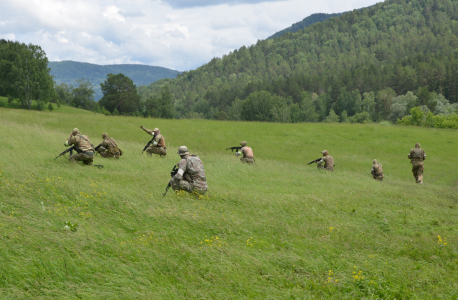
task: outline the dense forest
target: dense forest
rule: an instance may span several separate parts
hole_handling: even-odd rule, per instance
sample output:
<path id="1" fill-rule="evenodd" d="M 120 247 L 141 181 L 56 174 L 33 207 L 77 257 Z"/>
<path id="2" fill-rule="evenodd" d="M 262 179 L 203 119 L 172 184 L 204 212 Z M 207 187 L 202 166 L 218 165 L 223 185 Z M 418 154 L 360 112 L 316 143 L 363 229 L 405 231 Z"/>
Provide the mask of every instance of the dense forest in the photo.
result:
<path id="1" fill-rule="evenodd" d="M 221 58 L 215 58 L 198 69 L 181 73 L 173 80 L 162 80 L 139 89 L 143 99 L 160 94 L 163 87 L 168 86 L 173 96 L 176 118 L 193 118 L 198 117 L 222 119 L 297 122 L 316 122 L 329 120 L 352 121 L 380 121 L 389 119 L 396 120 L 391 109 L 395 109 L 397 119 L 407 115 L 412 107 L 420 106 L 437 114 L 441 112 L 438 97 L 444 97 L 444 105 L 447 112 L 455 113 L 458 87 L 458 0 L 388 0 L 366 9 L 355 10 L 305 28 L 295 33 L 287 33 L 277 38 L 260 41 L 249 47 L 242 47 Z M 410 91 L 416 98 L 414 103 L 393 103 L 393 98 L 404 96 Z"/>
<path id="2" fill-rule="evenodd" d="M 310 26 L 318 22 L 322 22 L 332 17 L 337 17 L 345 13 L 341 13 L 330 14 L 322 13 L 315 13 L 305 18 L 301 21 L 293 24 L 293 25 L 278 32 L 269 37 L 268 39 L 271 39 L 279 37 L 286 33 L 290 32 L 293 33 Z"/>
<path id="3" fill-rule="evenodd" d="M 102 98 L 103 95 L 100 84 L 104 82 L 108 74 L 123 74 L 131 79 L 135 85 L 148 85 L 160 79 L 167 78 L 175 78 L 179 72 L 178 71 L 160 67 L 134 64 L 100 65 L 71 61 L 63 61 L 61 62 L 49 62 L 48 66 L 51 70 L 51 74 L 58 85 L 64 83 L 70 86 L 77 84 L 77 80 L 83 78 L 91 83 L 95 93 L 94 97 L 96 101 Z"/>

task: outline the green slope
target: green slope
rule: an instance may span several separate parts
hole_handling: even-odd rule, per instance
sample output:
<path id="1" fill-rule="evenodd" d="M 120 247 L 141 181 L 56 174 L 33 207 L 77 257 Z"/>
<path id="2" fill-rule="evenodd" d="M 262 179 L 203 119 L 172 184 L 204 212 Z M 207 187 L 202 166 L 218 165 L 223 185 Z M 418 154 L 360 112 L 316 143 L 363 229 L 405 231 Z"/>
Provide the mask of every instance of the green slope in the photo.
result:
<path id="1" fill-rule="evenodd" d="M 185 120 L 162 120 L 127 117 L 110 117 L 89 113 L 23 111 L 0 108 L 0 243 L 0 299 L 93 299 L 194 299 L 198 298 L 241 299 L 371 299 L 457 299 L 458 233 L 458 186 L 457 157 L 444 157 L 444 151 L 458 147 L 456 131 L 370 125 L 328 124 L 282 124 Z M 95 158 L 95 163 L 105 164 L 103 169 L 73 165 L 63 158 L 53 159 L 64 148 L 63 143 L 72 128 L 76 126 L 96 144 L 104 130 L 114 137 L 125 153 L 119 161 Z M 170 193 L 162 198 L 171 167 L 179 160 L 174 149 L 185 144 L 204 161 L 210 191 L 203 199 Z M 150 128 L 158 126 L 166 138 L 169 154 L 163 159 L 141 155 L 141 149 L 150 138 L 139 129 L 140 124 Z M 425 164 L 425 184 L 421 186 L 414 183 L 406 153 L 419 140 L 429 156 Z M 254 150 L 257 160 L 254 166 L 241 165 L 234 155 L 222 149 L 236 144 L 245 138 Z M 336 171 L 332 173 L 319 171 L 305 163 L 316 158 L 325 147 L 335 157 Z M 376 157 L 383 165 L 386 176 L 383 184 L 370 177 L 371 160 Z M 80 224 L 76 232 L 63 230 L 65 221 Z"/>
<path id="2" fill-rule="evenodd" d="M 286 33 L 290 32 L 293 33 L 310 26 L 318 22 L 322 22 L 332 17 L 337 17 L 345 13 L 341 13 L 329 14 L 323 13 L 317 13 L 309 16 L 305 18 L 301 21 L 293 24 L 293 25 L 278 32 L 269 37 L 268 39 L 271 39 L 279 37 Z"/>
<path id="3" fill-rule="evenodd" d="M 91 82 L 96 92 L 95 99 L 99 100 L 103 95 L 99 84 L 105 82 L 108 73 L 118 74 L 121 73 L 132 79 L 137 86 L 144 85 L 148 85 L 160 79 L 167 78 L 174 78 L 180 72 L 161 67 L 132 64 L 104 65 L 100 65 L 71 61 L 62 61 L 60 62 L 49 62 L 48 66 L 51 70 L 51 74 L 57 84 L 64 83 L 71 85 L 75 85 L 77 80 L 83 78 Z"/>

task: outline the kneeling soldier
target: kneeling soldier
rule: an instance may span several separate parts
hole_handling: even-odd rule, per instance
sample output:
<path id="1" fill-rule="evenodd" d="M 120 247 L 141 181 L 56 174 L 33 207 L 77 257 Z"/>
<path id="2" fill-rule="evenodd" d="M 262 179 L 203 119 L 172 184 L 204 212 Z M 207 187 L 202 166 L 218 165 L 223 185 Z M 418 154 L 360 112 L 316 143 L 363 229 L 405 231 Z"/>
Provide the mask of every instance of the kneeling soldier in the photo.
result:
<path id="1" fill-rule="evenodd" d="M 108 137 L 107 133 L 103 133 L 102 136 L 104 140 L 103 141 L 98 147 L 97 151 L 102 157 L 107 158 L 114 158 L 119 159 L 122 154 L 123 154 L 122 150 L 119 149 L 114 139 L 110 137 Z"/>
<path id="2" fill-rule="evenodd" d="M 373 162 L 373 166 L 371 170 L 371 173 L 374 179 L 378 180 L 383 181 L 383 177 L 384 177 L 382 168 L 382 164 L 378 164 L 376 159 L 374 159 Z"/>
<path id="3" fill-rule="evenodd" d="M 242 147 L 239 152 L 234 153 L 236 154 L 234 155 L 239 156 L 243 153 L 243 157 L 239 160 L 244 163 L 253 164 L 254 162 L 254 155 L 252 150 L 250 146 L 249 148 L 246 141 L 244 141 L 239 144 L 242 146 Z"/>
<path id="4" fill-rule="evenodd" d="M 181 156 L 181 160 L 178 165 L 179 168 L 177 174 L 172 178 L 170 180 L 171 187 L 176 191 L 183 190 L 189 193 L 193 193 L 204 194 L 207 190 L 207 185 L 205 172 L 203 163 L 198 156 L 194 155 L 190 155 L 186 146 L 180 146 L 177 153 Z"/>
<path id="5" fill-rule="evenodd" d="M 317 162 L 317 165 L 318 169 L 325 169 L 330 171 L 334 171 L 334 161 L 333 157 L 328 155 L 328 151 L 327 150 L 323 150 L 325 151 L 322 151 L 323 156 L 321 160 Z M 323 165 L 324 162 L 324 167 Z"/>
<path id="6" fill-rule="evenodd" d="M 167 152 L 166 150 L 166 146 L 164 137 L 160 134 L 160 129 L 156 128 L 152 131 L 142 126 L 140 126 L 144 131 L 153 136 L 152 143 L 146 150 L 148 155 L 157 154 L 161 156 L 166 156 Z"/>
<path id="7" fill-rule="evenodd" d="M 70 156 L 69 160 L 72 162 L 77 161 L 82 161 L 86 165 L 92 165 L 93 161 L 93 157 L 95 152 L 93 145 L 90 143 L 89 138 L 85 135 L 81 135 L 78 129 L 74 128 L 70 136 L 64 144 L 66 147 L 73 145 L 78 149 L 76 154 Z"/>

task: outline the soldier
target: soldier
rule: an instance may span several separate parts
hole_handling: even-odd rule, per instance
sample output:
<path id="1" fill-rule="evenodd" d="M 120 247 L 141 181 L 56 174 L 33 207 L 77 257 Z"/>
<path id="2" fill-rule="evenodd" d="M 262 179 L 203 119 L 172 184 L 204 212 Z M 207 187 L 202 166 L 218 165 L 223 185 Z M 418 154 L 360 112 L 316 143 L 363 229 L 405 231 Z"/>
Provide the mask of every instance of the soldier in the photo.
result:
<path id="1" fill-rule="evenodd" d="M 160 130 L 157 128 L 151 131 L 152 130 L 147 129 L 142 126 L 140 126 L 144 131 L 151 135 L 153 135 L 152 145 L 149 146 L 146 150 L 148 155 L 157 154 L 161 156 L 161 157 L 165 157 L 167 153 L 166 148 L 165 140 L 163 136 L 160 134 Z"/>
<path id="2" fill-rule="evenodd" d="M 382 164 L 378 164 L 376 159 L 373 160 L 373 165 L 371 171 L 371 173 L 374 179 L 378 180 L 383 181 L 383 177 L 384 177 L 382 168 Z"/>
<path id="3" fill-rule="evenodd" d="M 247 146 L 247 142 L 245 141 L 244 141 L 239 144 L 243 147 L 239 151 L 234 154 L 237 156 L 241 156 L 239 155 L 243 154 L 243 157 L 239 160 L 244 163 L 253 164 L 254 162 L 254 157 L 253 152 L 251 148 Z"/>
<path id="4" fill-rule="evenodd" d="M 172 178 L 170 180 L 171 187 L 176 191 L 179 190 L 183 190 L 189 193 L 193 193 L 204 194 L 207 190 L 207 185 L 205 172 L 203 163 L 198 156 L 194 155 L 190 155 L 186 146 L 180 146 L 177 153 L 181 156 L 181 160 L 178 165 L 179 168 L 177 174 Z"/>
<path id="5" fill-rule="evenodd" d="M 334 171 L 334 161 L 333 157 L 328 155 L 328 151 L 327 150 L 323 150 L 325 151 L 322 151 L 323 156 L 321 160 L 317 162 L 317 165 L 318 169 L 325 169 L 330 171 Z M 323 163 L 324 161 L 324 166 L 322 165 Z"/>
<path id="6" fill-rule="evenodd" d="M 70 136 L 64 144 L 65 146 L 69 146 L 74 145 L 79 149 L 78 153 L 71 155 L 69 159 L 71 162 L 78 161 L 82 161 L 86 165 L 92 165 L 94 155 L 95 151 L 93 146 L 90 142 L 88 137 L 85 135 L 81 135 L 78 128 L 74 128 Z"/>
<path id="7" fill-rule="evenodd" d="M 423 161 L 426 159 L 426 155 L 424 150 L 420 148 L 420 144 L 416 142 L 415 147 L 415 148 L 411 150 L 408 156 L 408 159 L 411 159 L 412 167 L 412 173 L 416 180 L 416 183 L 423 184 L 423 177 L 424 165 Z"/>
<path id="8" fill-rule="evenodd" d="M 114 139 L 109 137 L 108 137 L 107 133 L 103 133 L 102 135 L 103 139 L 102 143 L 97 147 L 98 149 L 96 150 L 102 157 L 107 158 L 113 158 L 119 159 L 122 154 L 123 154 L 122 150 L 119 149 Z"/>

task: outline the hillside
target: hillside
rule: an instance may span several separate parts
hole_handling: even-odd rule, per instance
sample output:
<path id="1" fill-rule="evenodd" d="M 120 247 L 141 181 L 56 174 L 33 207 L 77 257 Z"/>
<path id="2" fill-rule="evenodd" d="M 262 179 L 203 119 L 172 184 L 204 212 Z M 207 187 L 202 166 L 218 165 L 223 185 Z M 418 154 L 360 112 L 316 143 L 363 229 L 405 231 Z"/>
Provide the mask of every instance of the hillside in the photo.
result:
<path id="1" fill-rule="evenodd" d="M 457 157 L 452 155 L 443 163 L 443 149 L 457 149 L 456 131 L 405 127 L 352 124 L 283 124 L 197 120 L 171 120 L 128 117 L 110 117 L 70 108 L 49 112 L 26 111 L 0 108 L 0 214 L 0 299 L 88 299 L 202 299 L 457 299 L 458 281 L 456 270 L 458 263 L 458 186 Z M 75 125 L 97 145 L 104 131 L 116 139 L 124 154 L 120 160 L 103 160 L 97 155 L 93 161 L 104 164 L 103 169 L 70 164 L 65 157 L 53 160 L 64 148 L 63 142 Z M 171 192 L 162 198 L 172 166 L 180 160 L 175 152 L 179 145 L 186 145 L 204 161 L 210 191 L 205 197 L 197 198 Z M 149 138 L 138 126 L 159 127 L 166 138 L 169 154 L 163 159 L 141 155 L 141 150 Z M 420 186 L 414 183 L 406 154 L 418 140 L 428 155 L 425 165 L 425 184 Z M 223 149 L 236 144 L 245 138 L 253 149 L 256 157 L 255 166 L 242 165 L 232 153 Z M 318 157 L 325 147 L 335 158 L 336 172 L 321 172 L 308 162 Z M 384 165 L 385 180 L 381 183 L 371 179 L 370 166 L 375 157 Z M 65 222 L 79 225 L 76 231 L 65 231 Z M 273 139 L 280 147 L 271 147 Z M 34 145 L 32 150 L 23 145 Z"/>
<path id="2" fill-rule="evenodd" d="M 133 80 L 134 84 L 138 86 L 143 85 L 148 85 L 160 79 L 167 78 L 174 78 L 180 72 L 161 67 L 130 64 L 108 65 L 100 65 L 70 61 L 63 61 L 59 62 L 49 62 L 48 66 L 51 70 L 51 75 L 54 76 L 54 80 L 57 84 L 64 83 L 75 86 L 76 80 L 83 78 L 91 82 L 96 93 L 95 96 L 95 100 L 99 100 L 103 95 L 99 84 L 105 82 L 108 73 L 117 74 L 121 73 Z"/>
<path id="3" fill-rule="evenodd" d="M 290 32 L 293 33 L 310 26 L 318 22 L 322 22 L 332 17 L 337 17 L 345 13 L 341 13 L 329 14 L 323 13 L 317 13 L 309 16 L 305 18 L 301 21 L 293 24 L 293 25 L 278 32 L 267 38 L 271 39 L 279 37 L 286 33 Z"/>
<path id="4" fill-rule="evenodd" d="M 297 32 L 284 34 L 278 38 L 259 41 L 254 45 L 237 49 L 221 58 L 215 58 L 205 65 L 195 70 L 181 73 L 177 78 L 160 80 L 140 90 L 144 99 L 160 93 L 163 86 L 168 85 L 174 97 L 177 117 L 195 117 L 255 120 L 256 111 L 259 107 L 249 109 L 251 113 L 244 115 L 240 113 L 244 108 L 244 101 L 251 95 L 265 90 L 274 97 L 272 101 L 278 103 L 275 109 L 277 114 L 286 116 L 284 121 L 321 122 L 333 112 L 343 118 L 344 110 L 348 117 L 365 112 L 360 101 L 366 92 L 370 98 L 379 94 L 374 114 L 369 121 L 386 120 L 390 114 L 392 96 L 404 95 L 409 91 L 416 93 L 420 88 L 442 95 L 452 103 L 458 102 L 457 50 L 458 40 L 458 2 L 450 0 L 387 0 L 369 8 L 346 13 L 341 16 L 316 23 Z M 429 101 L 424 99 L 422 106 Z M 294 113 L 300 116 L 295 119 Z"/>

